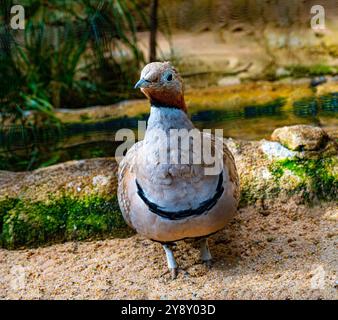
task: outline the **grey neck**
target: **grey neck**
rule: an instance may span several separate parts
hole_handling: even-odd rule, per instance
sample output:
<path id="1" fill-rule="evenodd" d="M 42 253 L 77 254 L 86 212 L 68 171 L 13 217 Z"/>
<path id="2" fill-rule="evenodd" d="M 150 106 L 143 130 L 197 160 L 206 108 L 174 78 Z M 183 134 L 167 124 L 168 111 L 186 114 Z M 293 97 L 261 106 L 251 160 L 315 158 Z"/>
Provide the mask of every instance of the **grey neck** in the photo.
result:
<path id="1" fill-rule="evenodd" d="M 152 105 L 150 115 L 148 122 L 147 131 L 148 132 L 152 131 L 150 130 L 159 129 L 163 130 L 166 132 L 172 129 L 187 129 L 189 130 L 194 128 L 194 127 L 191 121 L 188 117 L 186 113 L 180 109 L 177 108 L 159 107 L 158 106 L 154 107 Z"/>

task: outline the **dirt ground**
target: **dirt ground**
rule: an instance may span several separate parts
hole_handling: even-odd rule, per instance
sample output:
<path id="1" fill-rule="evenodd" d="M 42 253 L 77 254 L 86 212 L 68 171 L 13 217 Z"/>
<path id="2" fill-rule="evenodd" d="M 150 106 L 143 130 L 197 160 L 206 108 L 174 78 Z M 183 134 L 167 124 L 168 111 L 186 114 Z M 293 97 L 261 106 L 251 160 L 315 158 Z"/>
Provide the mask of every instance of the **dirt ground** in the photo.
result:
<path id="1" fill-rule="evenodd" d="M 267 203 L 241 209 L 239 214 L 226 229 L 211 237 L 210 242 L 214 263 L 210 270 L 199 261 L 199 254 L 193 243 L 179 242 L 174 252 L 181 269 L 176 280 L 171 280 L 169 274 L 165 274 L 166 262 L 164 253 L 160 245 L 136 235 L 126 239 L 112 239 L 77 243 L 71 242 L 40 248 L 11 251 L 0 249 L 0 298 L 5 299 L 337 299 L 337 271 L 338 267 L 337 244 L 337 207 L 332 203 L 309 208 L 289 200 L 287 203 Z"/>

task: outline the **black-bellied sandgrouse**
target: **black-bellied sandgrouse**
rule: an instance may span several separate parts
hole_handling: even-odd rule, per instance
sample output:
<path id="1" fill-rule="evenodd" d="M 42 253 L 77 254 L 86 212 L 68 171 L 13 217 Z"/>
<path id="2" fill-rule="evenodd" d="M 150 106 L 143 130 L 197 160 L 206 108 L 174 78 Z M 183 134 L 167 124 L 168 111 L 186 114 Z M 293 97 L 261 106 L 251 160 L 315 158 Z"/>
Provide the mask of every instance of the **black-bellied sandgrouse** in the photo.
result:
<path id="1" fill-rule="evenodd" d="M 208 236 L 224 228 L 225 224 L 236 214 L 239 197 L 239 180 L 233 156 L 224 143 L 223 139 L 197 130 L 188 117 L 183 92 L 183 83 L 181 77 L 169 62 L 154 62 L 145 66 L 141 73 L 141 78 L 134 87 L 140 89 L 150 101 L 151 111 L 144 139 L 129 149 L 119 166 L 119 179 L 118 196 L 119 204 L 125 220 L 137 232 L 145 237 L 161 243 L 166 253 L 168 265 L 174 279 L 177 273 L 177 266 L 171 246 L 176 241 L 191 238 L 199 238 L 201 242 L 201 260 L 207 263 L 211 263 L 211 256 L 207 241 Z M 209 140 L 210 152 L 216 155 L 213 159 L 220 159 L 221 166 L 213 165 L 196 152 L 194 137 L 200 138 L 203 153 Z M 183 146 L 184 135 L 188 135 L 188 143 Z"/>

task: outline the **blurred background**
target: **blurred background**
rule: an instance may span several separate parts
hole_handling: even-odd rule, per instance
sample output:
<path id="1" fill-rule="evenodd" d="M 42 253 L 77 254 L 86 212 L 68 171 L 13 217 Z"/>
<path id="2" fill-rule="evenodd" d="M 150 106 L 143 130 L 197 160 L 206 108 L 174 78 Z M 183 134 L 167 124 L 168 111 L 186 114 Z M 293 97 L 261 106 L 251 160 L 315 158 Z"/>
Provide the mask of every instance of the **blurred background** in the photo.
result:
<path id="1" fill-rule="evenodd" d="M 0 0 L 0 170 L 25 171 L 74 159 L 113 156 L 118 143 L 114 141 L 115 132 L 121 128 L 137 129 L 137 120 L 146 120 L 149 114 L 149 106 L 139 91 L 133 89 L 142 68 L 148 62 L 158 60 L 171 60 L 185 80 L 186 98 L 190 116 L 198 128 L 223 128 L 226 137 L 248 140 L 268 138 L 274 129 L 281 126 L 302 123 L 319 125 L 326 129 L 333 138 L 338 138 L 338 1 L 222 0 L 81 0 L 77 1 L 57 0 L 24 0 L 18 1 Z M 11 8 L 18 3 L 25 9 L 25 28 L 17 31 L 11 27 Z M 317 13 L 311 13 L 311 8 L 319 3 L 325 10 L 325 29 L 311 28 L 311 21 Z"/>

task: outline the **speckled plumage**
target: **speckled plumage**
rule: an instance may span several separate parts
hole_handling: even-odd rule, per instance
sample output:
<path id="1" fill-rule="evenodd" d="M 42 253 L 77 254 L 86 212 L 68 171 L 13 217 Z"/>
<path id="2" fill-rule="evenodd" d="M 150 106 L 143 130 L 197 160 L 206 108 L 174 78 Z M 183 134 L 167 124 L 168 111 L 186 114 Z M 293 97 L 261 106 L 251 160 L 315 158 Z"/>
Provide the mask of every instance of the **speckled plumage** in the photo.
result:
<path id="1" fill-rule="evenodd" d="M 164 243 L 169 243 L 188 238 L 198 238 L 207 236 L 221 230 L 236 213 L 239 199 L 239 180 L 233 156 L 222 140 L 209 134 L 198 131 L 187 116 L 183 93 L 183 83 L 176 70 L 167 63 L 154 63 L 146 66 L 142 72 L 140 80 L 137 85 L 150 100 L 152 106 L 144 140 L 137 143 L 129 150 L 119 166 L 119 175 L 118 198 L 121 210 L 127 223 L 140 234 L 150 239 Z M 187 129 L 186 132 L 193 132 L 202 140 L 209 137 L 212 152 L 216 152 L 223 163 L 223 170 L 209 176 L 205 170 L 211 166 L 203 160 L 199 163 L 193 163 L 193 155 L 192 140 L 187 145 L 187 150 L 183 150 L 182 144 L 178 147 L 171 146 L 171 141 L 168 137 L 172 129 Z M 176 219 L 172 219 L 161 216 L 149 208 L 149 203 L 153 203 L 155 208 L 160 208 L 169 212 L 196 212 L 202 205 L 215 197 L 216 188 L 222 183 L 222 189 L 216 202 L 201 214 L 186 216 Z M 211 257 L 206 241 L 201 248 L 201 258 Z M 176 265 L 169 247 L 165 246 L 169 266 Z M 187 162 L 179 161 L 185 153 L 190 156 Z M 162 158 L 163 154 L 168 161 L 164 162 Z M 223 181 L 218 180 L 221 173 Z M 140 195 L 140 184 L 143 188 Z"/>
<path id="2" fill-rule="evenodd" d="M 186 238 L 206 236 L 223 228 L 228 220 L 236 213 L 239 197 L 239 181 L 233 156 L 223 142 L 223 183 L 224 191 L 214 208 L 200 216 L 194 216 L 179 220 L 171 220 L 163 218 L 151 212 L 136 192 L 136 179 L 140 182 L 149 199 L 163 208 L 172 211 L 198 207 L 200 203 L 211 197 L 215 191 L 215 187 L 217 183 L 218 175 L 205 175 L 205 163 L 193 164 L 191 160 L 188 164 L 163 164 L 160 160 L 159 150 L 164 147 L 169 157 L 175 156 L 180 151 L 172 149 L 160 138 L 156 134 L 156 129 L 168 133 L 170 129 L 194 129 L 193 125 L 183 109 L 178 108 L 158 107 L 152 107 L 144 140 L 137 143 L 130 149 L 120 164 L 118 196 L 121 209 L 124 217 L 128 224 L 138 232 L 148 238 L 163 242 L 170 242 Z M 157 79 L 148 64 L 142 73 L 143 77 L 151 73 L 151 79 Z M 155 68 L 160 74 L 166 70 L 161 63 L 156 63 Z M 216 138 L 212 136 L 212 147 L 214 148 Z M 206 136 L 206 133 L 199 133 Z"/>

